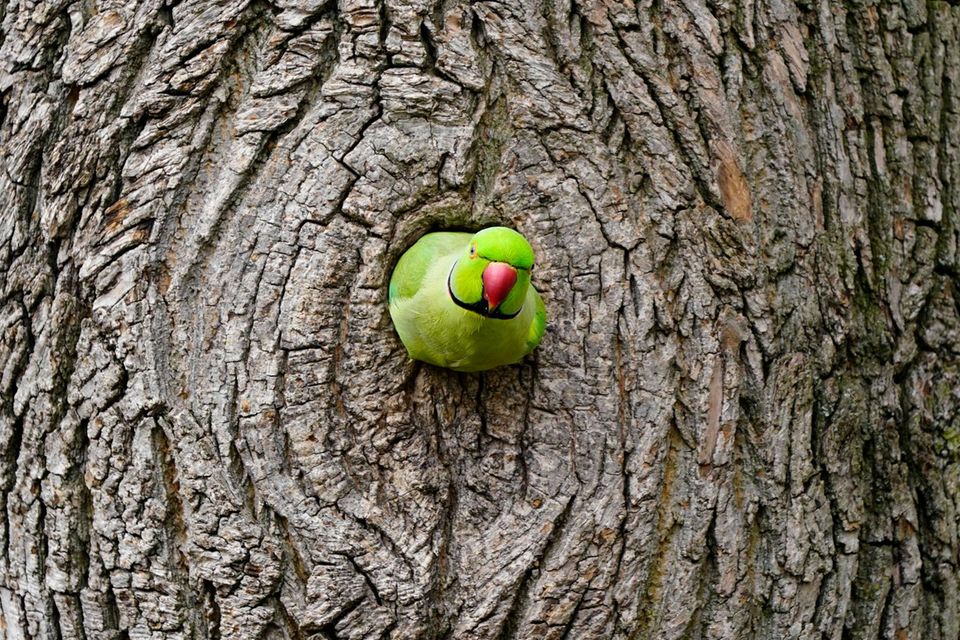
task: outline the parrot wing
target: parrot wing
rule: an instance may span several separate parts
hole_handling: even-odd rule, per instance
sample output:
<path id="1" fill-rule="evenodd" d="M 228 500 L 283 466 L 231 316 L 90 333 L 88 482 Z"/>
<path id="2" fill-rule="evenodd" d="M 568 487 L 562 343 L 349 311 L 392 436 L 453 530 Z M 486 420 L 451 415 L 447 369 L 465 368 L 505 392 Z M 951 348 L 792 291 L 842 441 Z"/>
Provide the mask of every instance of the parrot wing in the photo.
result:
<path id="1" fill-rule="evenodd" d="M 527 353 L 533 351 L 539 344 L 545 332 L 546 322 L 546 309 L 543 301 L 539 293 L 531 285 L 530 289 L 537 305 L 534 317 L 529 330 L 529 335 L 527 343 Z"/>
<path id="2" fill-rule="evenodd" d="M 392 304 L 404 299 L 413 297 L 419 290 L 429 267 L 442 257 L 452 253 L 464 251 L 468 245 L 472 236 L 468 233 L 446 232 L 436 232 L 425 235 L 403 254 L 392 274 L 389 287 L 389 302 Z"/>

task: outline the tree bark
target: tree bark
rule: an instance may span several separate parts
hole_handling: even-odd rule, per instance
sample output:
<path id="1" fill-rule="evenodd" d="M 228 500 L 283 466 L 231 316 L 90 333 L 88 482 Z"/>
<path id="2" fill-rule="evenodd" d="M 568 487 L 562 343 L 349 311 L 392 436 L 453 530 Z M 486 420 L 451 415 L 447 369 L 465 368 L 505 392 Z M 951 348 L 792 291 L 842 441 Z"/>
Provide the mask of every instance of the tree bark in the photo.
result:
<path id="1" fill-rule="evenodd" d="M 954 0 L 640 0 L 636 1 L 267 0 L 7 0 L 0 16 L 0 274 L 0 638 L 579 639 L 782 638 L 955 640 L 960 637 L 960 230 L 960 6 Z M 538 252 L 534 280 L 549 308 L 547 337 L 525 364 L 478 374 L 458 374 L 409 361 L 390 324 L 386 302 L 388 276 L 400 254 L 429 229 L 475 229 L 495 223 L 520 229 Z"/>

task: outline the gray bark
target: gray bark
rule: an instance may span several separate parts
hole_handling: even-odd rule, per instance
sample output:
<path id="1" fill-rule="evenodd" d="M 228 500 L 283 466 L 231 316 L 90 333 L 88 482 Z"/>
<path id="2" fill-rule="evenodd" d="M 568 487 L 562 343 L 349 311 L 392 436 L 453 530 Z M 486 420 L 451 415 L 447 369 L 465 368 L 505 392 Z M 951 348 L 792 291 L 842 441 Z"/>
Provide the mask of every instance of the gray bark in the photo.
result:
<path id="1" fill-rule="evenodd" d="M 282 0 L 5 0 L 0 31 L 0 547 L 0 638 L 276 638 L 957 639 L 960 635 L 960 255 L 960 5 L 942 0 L 648 0 L 630 1 Z M 468 376 L 410 362 L 391 327 L 385 301 L 388 273 L 401 253 L 428 229 L 475 229 L 496 222 L 523 231 L 539 255 L 534 277 L 551 315 L 544 343 L 523 365 Z"/>

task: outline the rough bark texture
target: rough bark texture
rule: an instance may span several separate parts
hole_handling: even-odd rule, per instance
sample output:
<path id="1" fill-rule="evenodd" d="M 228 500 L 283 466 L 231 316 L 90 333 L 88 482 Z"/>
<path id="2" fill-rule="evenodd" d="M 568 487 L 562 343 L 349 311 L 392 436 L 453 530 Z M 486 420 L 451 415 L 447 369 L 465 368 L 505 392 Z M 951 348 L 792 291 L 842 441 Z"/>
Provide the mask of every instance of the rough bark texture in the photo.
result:
<path id="1" fill-rule="evenodd" d="M 292 0 L 7 0 L 0 16 L 0 394 L 0 638 L 274 638 L 957 639 L 960 635 L 960 291 L 960 5 L 940 0 L 671 0 L 621 1 Z M 385 283 L 398 256 L 423 232 L 495 223 L 516 226 L 539 253 L 535 277 L 551 315 L 546 339 L 526 364 L 483 374 L 458 374 L 408 362 L 388 319 Z"/>

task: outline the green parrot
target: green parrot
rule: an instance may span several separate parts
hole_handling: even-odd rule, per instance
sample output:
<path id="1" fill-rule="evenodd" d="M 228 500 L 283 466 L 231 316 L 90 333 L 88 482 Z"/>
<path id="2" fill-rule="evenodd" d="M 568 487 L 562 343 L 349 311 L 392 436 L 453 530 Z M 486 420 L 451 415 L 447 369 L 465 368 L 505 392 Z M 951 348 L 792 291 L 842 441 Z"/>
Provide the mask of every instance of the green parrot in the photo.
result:
<path id="1" fill-rule="evenodd" d="M 391 276 L 389 287 L 389 308 L 394 325 L 411 358 L 462 372 L 480 371 L 517 362 L 539 345 L 545 330 L 547 313 L 541 297 L 530 283 L 530 273 L 534 263 L 534 254 L 528 242 L 520 233 L 506 227 L 490 227 L 476 233 L 438 232 L 426 234 L 402 255 Z"/>

